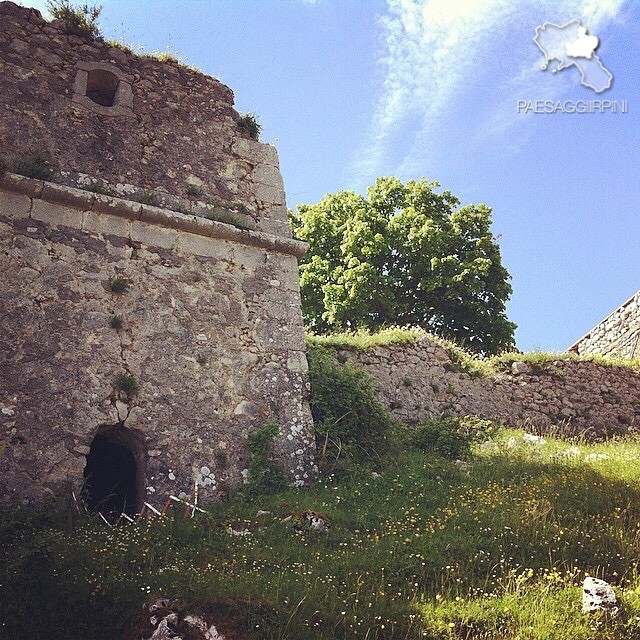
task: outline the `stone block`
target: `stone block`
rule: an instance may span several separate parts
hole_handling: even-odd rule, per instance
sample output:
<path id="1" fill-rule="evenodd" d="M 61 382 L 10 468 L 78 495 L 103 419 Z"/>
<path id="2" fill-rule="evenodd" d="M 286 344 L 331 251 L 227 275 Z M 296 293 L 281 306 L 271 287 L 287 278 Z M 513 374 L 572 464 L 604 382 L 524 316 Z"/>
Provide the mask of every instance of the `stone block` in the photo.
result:
<path id="1" fill-rule="evenodd" d="M 271 220 L 277 221 L 289 224 L 288 219 L 288 213 L 286 205 L 276 205 L 269 207 L 265 207 L 263 214 L 263 218 L 267 218 Z"/>
<path id="2" fill-rule="evenodd" d="M 78 229 L 82 229 L 83 216 L 83 212 L 77 209 L 62 205 L 46 202 L 42 200 L 35 200 L 32 207 L 31 216 L 32 219 L 39 220 L 51 225 L 60 226 L 64 226 Z"/>
<path id="3" fill-rule="evenodd" d="M 28 196 L 2 191 L 0 191 L 0 214 L 7 216 L 13 219 L 24 218 L 28 218 L 30 214 L 31 204 L 31 200 Z"/>
<path id="4" fill-rule="evenodd" d="M 587 576 L 584 581 L 583 585 L 582 604 L 582 611 L 585 613 L 592 613 L 598 611 L 604 611 L 611 614 L 618 613 L 619 605 L 615 592 L 611 586 L 605 581 L 591 576 Z"/>
<path id="5" fill-rule="evenodd" d="M 115 197 L 108 196 L 100 194 L 96 194 L 95 199 L 93 203 L 92 210 L 97 212 L 126 218 L 132 220 L 138 220 L 141 215 L 142 205 L 139 203 Z"/>
<path id="6" fill-rule="evenodd" d="M 292 238 L 292 234 L 290 226 L 288 223 L 273 220 L 266 218 L 262 218 L 260 221 L 259 226 L 257 230 L 263 233 L 286 238 Z"/>
<path id="7" fill-rule="evenodd" d="M 233 153 L 255 165 L 264 164 L 278 167 L 279 165 L 277 150 L 273 146 L 252 140 L 242 138 L 238 138 L 233 143 L 231 149 Z"/>
<path id="8" fill-rule="evenodd" d="M 286 201 L 284 190 L 275 187 L 259 184 L 255 185 L 255 198 L 259 201 L 273 205 L 284 205 Z"/>
<path id="9" fill-rule="evenodd" d="M 275 166 L 266 164 L 262 164 L 255 167 L 250 177 L 253 181 L 253 182 L 276 188 L 284 191 L 284 185 L 280 170 Z"/>
<path id="10" fill-rule="evenodd" d="M 114 235 L 129 239 L 131 231 L 131 221 L 124 218 L 104 214 L 91 211 L 84 212 L 83 226 L 83 230 L 90 233 L 105 235 Z"/>
<path id="11" fill-rule="evenodd" d="M 291 372 L 307 373 L 308 369 L 308 364 L 305 353 L 301 351 L 292 351 L 287 360 L 287 367 Z"/>
<path id="12" fill-rule="evenodd" d="M 131 230 L 130 234 L 131 240 L 140 242 L 149 247 L 156 247 L 166 249 L 173 249 L 176 245 L 179 235 L 177 230 L 150 225 L 146 223 L 135 220 L 131 222 Z"/>
<path id="13" fill-rule="evenodd" d="M 238 245 L 234 247 L 234 256 L 236 264 L 241 265 L 246 271 L 247 276 L 251 275 L 257 271 L 257 270 L 264 269 L 269 260 L 269 255 L 255 247 L 244 245 Z"/>
<path id="14" fill-rule="evenodd" d="M 95 197 L 93 193 L 71 187 L 45 182 L 42 194 L 42 199 L 48 202 L 75 208 L 81 210 L 87 210 L 91 209 Z"/>
<path id="15" fill-rule="evenodd" d="M 215 258 L 230 262 L 234 262 L 234 252 L 237 248 L 227 241 L 183 232 L 178 235 L 176 248 L 178 252 L 186 254 L 193 254 L 206 257 Z"/>
<path id="16" fill-rule="evenodd" d="M 8 190 L 14 193 L 20 193 L 32 197 L 40 197 L 44 185 L 43 181 L 28 177 L 12 173 L 7 172 L 0 175 L 0 187 Z"/>

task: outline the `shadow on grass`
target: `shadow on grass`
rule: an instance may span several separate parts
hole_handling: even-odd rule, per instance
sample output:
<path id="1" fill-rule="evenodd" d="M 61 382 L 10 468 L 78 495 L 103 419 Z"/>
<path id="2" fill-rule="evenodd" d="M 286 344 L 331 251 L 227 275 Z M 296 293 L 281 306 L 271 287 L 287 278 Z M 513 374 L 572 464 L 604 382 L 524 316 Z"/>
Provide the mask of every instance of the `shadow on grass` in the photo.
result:
<path id="1" fill-rule="evenodd" d="M 89 520 L 70 534 L 64 533 L 62 523 L 49 515 L 32 512 L 3 512 L 0 516 L 0 599 L 3 604 L 3 638 L 122 638 L 145 599 L 157 594 L 180 598 L 186 607 L 208 611 L 207 602 L 217 610 L 225 602 L 237 612 L 238 601 L 246 621 L 238 638 L 422 638 L 425 627 L 416 617 L 416 603 L 503 596 L 527 570 L 549 588 L 566 588 L 570 581 L 589 572 L 618 585 L 637 578 L 635 568 L 640 552 L 640 484 L 620 478 L 604 465 L 600 468 L 575 461 L 532 459 L 530 455 L 499 454 L 472 460 L 470 468 L 409 451 L 392 462 L 380 477 L 364 470 L 358 478 L 341 482 L 326 481 L 311 489 L 219 505 L 205 518 L 190 520 L 155 519 L 113 530 Z M 309 508 L 327 512 L 334 524 L 328 532 L 296 531 L 285 518 L 293 510 Z M 249 519 L 255 524 L 252 536 L 234 537 L 227 532 L 228 522 Z"/>

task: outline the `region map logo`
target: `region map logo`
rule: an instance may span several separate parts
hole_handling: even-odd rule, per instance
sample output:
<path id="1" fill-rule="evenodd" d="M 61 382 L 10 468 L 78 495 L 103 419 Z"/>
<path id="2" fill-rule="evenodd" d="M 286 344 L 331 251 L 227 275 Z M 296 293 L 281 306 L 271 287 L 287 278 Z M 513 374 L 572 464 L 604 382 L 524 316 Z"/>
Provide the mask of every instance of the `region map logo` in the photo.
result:
<path id="1" fill-rule="evenodd" d="M 541 67 L 543 71 L 547 70 L 555 60 L 558 64 L 550 69 L 554 73 L 573 66 L 578 70 L 581 76 L 581 84 L 597 93 L 601 93 L 610 88 L 613 77 L 612 73 L 604 66 L 595 52 L 599 44 L 599 38 L 594 35 L 588 35 L 587 30 L 578 20 L 574 20 L 561 27 L 551 23 L 546 23 L 536 28 L 534 41 L 545 57 L 545 64 Z"/>
<path id="2" fill-rule="evenodd" d="M 554 74 L 567 69 L 572 69 L 580 74 L 580 85 L 600 95 L 611 87 L 614 75 L 605 66 L 596 52 L 599 45 L 599 38 L 589 33 L 579 20 L 575 19 L 563 25 L 547 22 L 535 28 L 534 42 L 545 58 L 541 68 L 543 72 L 549 70 Z M 553 114 L 557 113 L 572 114 L 599 113 L 628 113 L 628 100 L 621 101 L 600 99 L 555 100 L 547 99 L 519 99 L 516 105 L 517 113 Z"/>

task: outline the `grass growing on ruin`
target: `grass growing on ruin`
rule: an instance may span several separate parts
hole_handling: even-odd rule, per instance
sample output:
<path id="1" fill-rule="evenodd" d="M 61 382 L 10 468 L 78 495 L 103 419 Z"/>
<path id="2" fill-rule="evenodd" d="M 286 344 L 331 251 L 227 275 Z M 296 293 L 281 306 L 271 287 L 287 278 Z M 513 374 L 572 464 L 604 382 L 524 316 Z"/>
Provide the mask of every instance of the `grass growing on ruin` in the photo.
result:
<path id="1" fill-rule="evenodd" d="M 640 637 L 640 580 L 637 570 L 640 547 L 640 443 L 628 440 L 593 445 L 549 439 L 542 443 L 515 431 L 499 431 L 492 441 L 475 446 L 469 466 L 408 449 L 378 475 L 362 469 L 356 477 L 340 481 L 329 475 L 314 488 L 268 496 L 238 498 L 189 520 L 179 512 L 113 529 L 95 519 L 77 521 L 71 534 L 52 515 L 5 511 L 0 514 L 0 599 L 3 603 L 3 638 L 50 638 L 52 623 L 61 638 L 119 638 L 144 600 L 156 594 L 178 597 L 190 610 L 218 612 L 221 623 L 232 608 L 242 638 L 482 639 L 629 640 Z M 581 614 L 581 583 L 586 574 L 602 577 L 615 585 L 623 609 L 615 619 Z M 286 515 L 305 509 L 321 510 L 333 520 L 330 530 L 296 533 Z M 229 529 L 253 531 L 251 536 L 230 536 Z"/>
<path id="2" fill-rule="evenodd" d="M 61 20 L 67 33 L 81 37 L 91 39 L 102 39 L 101 31 L 97 23 L 99 17 L 102 10 L 102 6 L 84 4 L 79 6 L 75 6 L 68 0 L 47 0 L 47 9 L 51 16 L 55 19 Z"/>
<path id="3" fill-rule="evenodd" d="M 361 330 L 354 332 L 349 332 L 319 335 L 307 334 L 307 343 L 311 345 L 327 346 L 339 348 L 352 349 L 362 351 L 381 346 L 409 344 L 415 344 L 421 336 L 426 335 L 433 337 L 419 329 L 409 329 L 393 327 L 385 329 L 372 333 L 365 330 Z"/>
<path id="4" fill-rule="evenodd" d="M 28 177 L 43 180 L 49 180 L 53 177 L 54 173 L 49 161 L 45 157 L 38 153 L 29 153 L 22 156 L 16 163 L 14 169 L 15 173 Z"/>
<path id="5" fill-rule="evenodd" d="M 338 349 L 351 349 L 362 351 L 382 346 L 392 346 L 414 344 L 421 338 L 426 338 L 442 346 L 449 356 L 453 368 L 473 376 L 486 377 L 494 377 L 509 371 L 513 362 L 526 362 L 532 364 L 534 372 L 542 372 L 556 361 L 585 361 L 608 367 L 623 367 L 634 370 L 640 369 L 640 358 L 626 359 L 592 354 L 580 356 L 572 352 L 559 353 L 539 351 L 524 352 L 508 352 L 483 359 L 469 352 L 454 342 L 435 335 L 418 328 L 407 328 L 393 327 L 372 333 L 365 330 L 321 335 L 307 334 L 307 343 L 311 345 L 322 345 Z"/>
<path id="6" fill-rule="evenodd" d="M 524 362 L 532 364 L 535 370 L 543 370 L 547 368 L 552 364 L 556 362 L 573 361 L 592 362 L 601 366 L 610 367 L 623 367 L 634 370 L 640 369 L 640 358 L 627 359 L 595 354 L 579 355 L 573 352 L 564 352 L 560 353 L 539 351 L 532 351 L 524 353 L 505 353 L 488 359 L 489 364 L 498 371 L 510 370 L 512 362 Z"/>
<path id="7" fill-rule="evenodd" d="M 250 138 L 257 141 L 259 139 L 262 127 L 258 121 L 258 116 L 254 113 L 246 113 L 239 116 L 237 122 L 239 129 L 248 134 Z"/>

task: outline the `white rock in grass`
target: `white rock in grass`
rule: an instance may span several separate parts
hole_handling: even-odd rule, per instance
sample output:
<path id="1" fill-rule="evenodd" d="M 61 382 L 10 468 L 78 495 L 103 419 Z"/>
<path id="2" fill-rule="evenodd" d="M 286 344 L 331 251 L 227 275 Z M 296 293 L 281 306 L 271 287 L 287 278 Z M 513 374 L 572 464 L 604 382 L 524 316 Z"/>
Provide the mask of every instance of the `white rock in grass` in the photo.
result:
<path id="1" fill-rule="evenodd" d="M 527 433 L 522 434 L 522 440 L 530 444 L 543 445 L 547 443 L 544 438 L 540 436 Z"/>
<path id="2" fill-rule="evenodd" d="M 619 604 L 613 589 L 606 581 L 593 577 L 587 576 L 584 581 L 583 587 L 582 606 L 583 612 L 588 613 L 602 610 L 614 614 L 618 612 Z"/>
<path id="3" fill-rule="evenodd" d="M 458 470 L 469 475 L 472 468 L 471 464 L 465 461 L 458 459 L 454 461 L 454 465 L 456 466 Z"/>
<path id="4" fill-rule="evenodd" d="M 609 455 L 608 454 L 600 453 L 590 453 L 585 456 L 584 459 L 585 462 L 589 462 L 609 459 Z"/>
<path id="5" fill-rule="evenodd" d="M 158 598 L 152 602 L 143 606 L 150 613 L 155 613 L 149 619 L 150 624 L 154 627 L 152 634 L 143 634 L 142 640 L 184 640 L 197 637 L 206 640 L 225 640 L 224 636 L 219 633 L 214 625 L 209 625 L 202 617 L 194 615 L 183 615 L 178 609 L 177 601 L 166 598 Z"/>
<path id="6" fill-rule="evenodd" d="M 224 640 L 224 636 L 220 635 L 214 625 L 209 626 L 201 617 L 197 616 L 187 615 L 183 620 L 192 627 L 200 632 L 206 640 Z"/>

